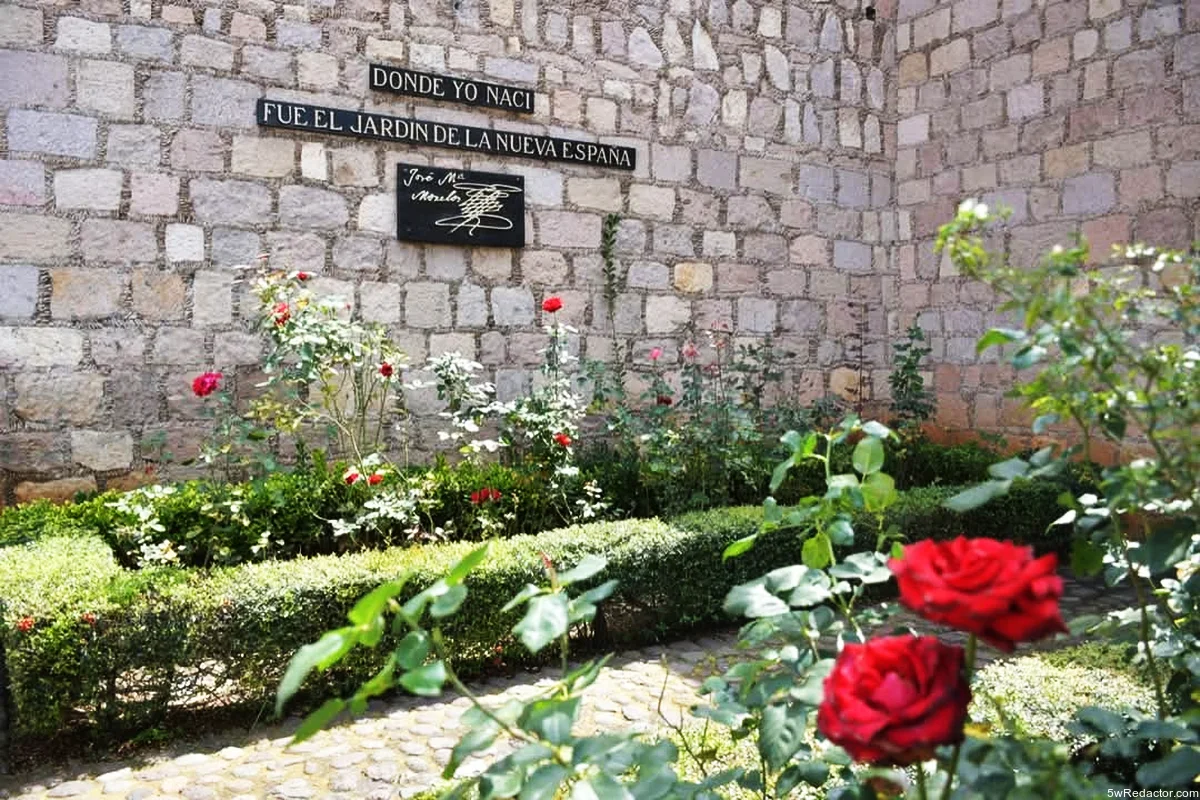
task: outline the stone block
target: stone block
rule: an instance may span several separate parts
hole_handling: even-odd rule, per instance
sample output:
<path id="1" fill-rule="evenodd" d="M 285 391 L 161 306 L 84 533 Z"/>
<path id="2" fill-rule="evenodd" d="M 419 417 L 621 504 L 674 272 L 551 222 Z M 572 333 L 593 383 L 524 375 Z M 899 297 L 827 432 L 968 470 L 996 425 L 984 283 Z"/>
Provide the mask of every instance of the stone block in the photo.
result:
<path id="1" fill-rule="evenodd" d="M 232 70 L 236 50 L 232 44 L 197 35 L 185 35 L 182 39 L 180 50 L 180 63 L 185 66 L 192 67 L 200 67 L 227 72 Z"/>
<path id="2" fill-rule="evenodd" d="M 835 240 L 833 246 L 833 264 L 836 269 L 855 272 L 869 272 L 872 267 L 872 250 L 870 246 L 862 243 L 842 240 Z"/>
<path id="3" fill-rule="evenodd" d="M 6 7 L 5 15 L 0 19 L 0 44 L 7 45 L 32 45 L 39 46 L 43 44 L 43 15 L 40 8 L 24 8 L 14 5 Z"/>
<path id="4" fill-rule="evenodd" d="M 623 202 L 620 181 L 613 178 L 588 178 L 572 177 L 567 182 L 567 201 L 583 208 L 614 212 L 622 211 Z"/>
<path id="5" fill-rule="evenodd" d="M 205 244 L 203 229 L 197 226 L 173 223 L 166 226 L 165 241 L 166 260 L 173 263 L 184 262 L 204 262 Z"/>
<path id="6" fill-rule="evenodd" d="M 1120 90 L 1130 88 L 1146 88 L 1160 85 L 1166 79 L 1164 56 L 1159 50 L 1151 48 L 1137 51 L 1121 56 L 1114 61 L 1112 71 L 1112 90 Z"/>
<path id="7" fill-rule="evenodd" d="M 652 334 L 676 332 L 684 328 L 691 321 L 691 306 L 686 300 L 672 295 L 651 295 L 646 298 L 645 305 L 645 328 L 648 333 Z"/>
<path id="8" fill-rule="evenodd" d="M 176 122 L 183 119 L 185 111 L 186 77 L 181 73 L 157 71 L 152 73 L 145 81 L 142 91 L 142 108 L 143 118 L 148 121 Z"/>
<path id="9" fill-rule="evenodd" d="M 266 79 L 278 85 L 290 86 L 295 83 L 295 70 L 293 66 L 293 57 L 291 53 L 247 44 L 242 51 L 243 73 Z M 333 59 L 334 67 L 332 72 L 326 72 L 326 80 L 331 82 L 331 88 L 336 88 L 338 81 L 337 59 Z"/>
<path id="10" fill-rule="evenodd" d="M 192 324 L 196 327 L 220 326 L 229 324 L 232 320 L 233 298 L 232 290 L 234 277 L 228 273 L 202 270 L 195 273 L 193 280 Z"/>
<path id="11" fill-rule="evenodd" d="M 809 235 L 803 235 L 793 239 L 789 248 L 789 262 L 796 264 L 825 265 L 829 263 L 828 240 L 821 237 Z"/>
<path id="12" fill-rule="evenodd" d="M 17 484 L 14 491 L 17 504 L 28 503 L 37 500 L 48 500 L 55 503 L 64 503 L 71 502 L 77 495 L 97 492 L 97 484 L 95 478 L 91 476 L 84 477 L 71 477 L 45 481 L 22 481 Z"/>
<path id="13" fill-rule="evenodd" d="M 765 334 L 774 333 L 776 329 L 777 301 L 771 299 L 758 297 L 738 297 L 736 307 L 738 332 L 757 334 Z"/>
<path id="14" fill-rule="evenodd" d="M 503 327 L 515 327 L 531 325 L 534 321 L 534 303 L 533 296 L 529 289 L 524 287 L 496 287 L 491 291 L 492 317 L 495 325 Z"/>
<path id="15" fill-rule="evenodd" d="M 45 201 L 45 169 L 39 161 L 0 161 L 0 205 L 20 205 L 41 206 Z"/>
<path id="16" fill-rule="evenodd" d="M 262 250 L 260 236 L 253 232 L 214 226 L 212 233 L 212 249 L 211 258 L 214 265 L 229 266 L 253 265 L 258 263 L 258 257 Z M 299 262 L 298 266 L 323 266 L 325 261 L 323 241 L 318 240 L 319 260 L 314 264 L 310 262 Z M 271 258 L 275 259 L 280 254 L 272 247 Z M 282 259 L 284 266 L 294 266 Z M 299 237 L 289 236 L 293 240 Z"/>
<path id="17" fill-rule="evenodd" d="M 112 51 L 112 39 L 111 26 L 105 23 L 94 22 L 76 17 L 62 16 L 57 20 L 57 33 L 54 45 L 55 49 L 92 54 L 106 54 Z"/>
<path id="18" fill-rule="evenodd" d="M 309 187 L 289 185 L 282 188 L 279 195 L 279 218 L 281 224 L 302 228 L 335 229 L 344 227 L 350 217 L 345 198 L 338 193 Z"/>
<path id="19" fill-rule="evenodd" d="M 756 189 L 779 195 L 790 195 L 793 185 L 791 164 L 787 161 L 768 158 L 744 157 L 740 160 L 740 185 L 744 188 Z"/>
<path id="20" fill-rule="evenodd" d="M 131 435 L 127 432 L 84 430 L 75 430 L 70 433 L 72 457 L 75 463 L 99 472 L 127 469 L 131 466 L 133 455 L 133 444 Z"/>
<path id="21" fill-rule="evenodd" d="M 50 272 L 52 287 L 50 302 L 50 310 L 53 320 L 63 320 L 106 318 L 118 314 L 126 280 L 122 274 L 107 270 L 59 268 Z"/>
<path id="22" fill-rule="evenodd" d="M 117 263 L 152 262 L 157 259 L 158 251 L 154 226 L 148 223 L 103 219 L 88 219 L 83 222 L 81 232 L 81 251 L 86 262 L 104 262 Z"/>
<path id="23" fill-rule="evenodd" d="M 117 211 L 120 207 L 123 182 L 123 173 L 118 170 L 96 169 L 57 170 L 54 175 L 54 190 L 56 207 L 63 209 L 86 209 L 104 211 Z"/>
<path id="24" fill-rule="evenodd" d="M 145 351 L 145 337 L 134 329 L 124 328 L 110 328 L 106 329 L 92 330 L 89 337 L 90 341 L 92 359 L 100 366 L 133 366 L 142 364 Z"/>
<path id="25" fill-rule="evenodd" d="M 92 423 L 103 413 L 104 376 L 95 372 L 46 373 L 23 373 L 15 375 L 14 382 L 17 396 L 13 411 L 19 419 L 29 423 L 53 425 L 84 425 Z"/>
<path id="26" fill-rule="evenodd" d="M 68 82 L 67 61 L 65 57 L 31 52 L 0 50 L 0 74 L 5 78 L 0 83 L 0 107 L 7 107 L 31 105 L 53 108 L 62 108 L 68 104 L 70 87 Z M 14 6 L 5 6 L 5 15 L 16 10 Z"/>
<path id="27" fill-rule="evenodd" d="M 39 288 L 39 273 L 36 267 L 29 265 L 0 265 L 0 319 L 29 319 L 35 314 Z"/>
<path id="28" fill-rule="evenodd" d="M 332 250 L 332 256 L 335 267 L 341 270 L 360 272 L 379 272 L 383 263 L 381 247 L 381 242 L 378 238 L 366 235 L 352 235 L 339 238 L 335 243 Z"/>
<path id="29" fill-rule="evenodd" d="M 108 61 L 84 60 L 76 69 L 76 92 L 78 107 L 85 110 L 95 111 L 108 116 L 120 119 L 132 119 L 135 111 L 135 74 L 131 65 Z"/>
<path id="30" fill-rule="evenodd" d="M 478 328 L 487 327 L 489 316 L 489 310 L 486 290 L 482 287 L 469 283 L 463 283 L 459 285 L 456 297 L 456 323 L 458 327 L 474 327 Z"/>
<path id="31" fill-rule="evenodd" d="M 930 76 L 935 77 L 941 75 L 955 73 L 968 67 L 970 62 L 970 48 L 968 39 L 964 37 L 952 40 L 932 51 L 930 57 Z"/>
<path id="32" fill-rule="evenodd" d="M 59 328 L 33 327 L 0 327 L 0 368 L 24 368 L 75 367 L 83 357 L 83 335 L 77 331 Z"/>
<path id="33" fill-rule="evenodd" d="M 62 261 L 72 253 L 70 243 L 72 224 L 67 220 L 21 214 L 2 214 L 0 218 L 0 258 L 38 263 Z"/>
<path id="34" fill-rule="evenodd" d="M 122 25 L 117 28 L 117 47 L 119 52 L 126 56 L 143 60 L 154 60 L 166 63 L 172 62 L 174 58 L 174 49 L 172 31 L 166 28 L 135 25 Z"/>
<path id="35" fill-rule="evenodd" d="M 227 180 L 193 179 L 190 183 L 190 195 L 193 211 L 197 219 L 204 223 L 243 225 L 261 224 L 271 221 L 273 215 L 270 189 L 262 185 L 245 181 Z M 280 221 L 286 224 L 297 224 L 303 228 L 307 221 L 321 218 L 320 207 L 307 211 L 297 208 L 297 195 L 310 193 L 330 194 L 295 186 L 285 186 L 280 193 Z M 344 200 L 336 196 L 345 215 Z M 284 198 L 291 191 L 290 201 L 285 205 Z"/>
<path id="36" fill-rule="evenodd" d="M 565 284 L 568 276 L 568 263 L 562 254 L 550 251 L 540 250 L 525 250 L 520 255 L 520 264 L 521 274 L 524 282 L 529 283 L 555 286 Z"/>
<path id="37" fill-rule="evenodd" d="M 703 231 L 702 251 L 705 256 L 714 257 L 735 257 L 737 253 L 737 237 L 733 232 L 719 231 Z"/>
<path id="38" fill-rule="evenodd" d="M 688 293 L 700 293 L 712 290 L 714 282 L 713 264 L 701 262 L 679 262 L 674 269 L 674 285 L 677 290 Z"/>
<path id="39" fill-rule="evenodd" d="M 371 187 L 379 185 L 379 180 L 376 153 L 374 149 L 358 147 L 347 147 L 331 151 L 331 173 L 333 183 L 337 185 Z"/>
<path id="40" fill-rule="evenodd" d="M 1008 116 L 1010 120 L 1020 120 L 1042 115 L 1045 110 L 1044 87 L 1039 81 L 1011 88 L 1008 92 L 1007 101 Z"/>
<path id="41" fill-rule="evenodd" d="M 701 149 L 696 152 L 697 162 L 697 179 L 700 184 L 711 188 L 729 190 L 736 188 L 738 171 L 738 157 L 736 153 L 731 152 Z"/>
<path id="42" fill-rule="evenodd" d="M 630 288 L 666 290 L 670 284 L 668 267 L 663 263 L 648 261 L 634 261 L 628 268 L 625 279 L 625 285 Z"/>
<path id="43" fill-rule="evenodd" d="M 1115 178 L 1111 173 L 1093 172 L 1067 179 L 1064 183 L 1062 203 L 1064 215 L 1090 215 L 1106 212 L 1116 204 Z"/>
<path id="44" fill-rule="evenodd" d="M 600 247 L 601 231 L 601 219 L 599 215 L 560 211 L 542 211 L 536 213 L 539 241 L 543 246 L 594 249 Z M 633 189 L 631 189 L 631 206 L 632 208 Z"/>
<path id="45" fill-rule="evenodd" d="M 263 138 L 236 134 L 233 138 L 232 157 L 232 172 L 264 177 L 287 177 L 292 175 L 295 169 L 296 153 L 295 143 L 291 139 L 279 138 Z"/>
<path id="46" fill-rule="evenodd" d="M 160 132 L 153 125 L 110 125 L 106 151 L 106 159 L 108 163 L 134 167 L 158 167 L 162 161 Z"/>
<path id="47" fill-rule="evenodd" d="M 451 316 L 449 283 L 410 282 L 405 285 L 405 324 L 411 328 L 444 328 L 451 326 Z"/>
<path id="48" fill-rule="evenodd" d="M 1200 197 L 1200 161 L 1174 162 L 1168 169 L 1166 177 L 1166 185 L 1167 193 L 1174 197 L 1181 199 L 1189 199 Z"/>
<path id="49" fill-rule="evenodd" d="M 179 190 L 179 177 L 158 173 L 135 173 L 131 175 L 131 194 L 130 213 L 151 216 L 173 216 L 178 212 Z"/>
<path id="50" fill-rule="evenodd" d="M 199 125 L 250 129 L 255 127 L 255 107 L 257 99 L 262 93 L 262 87 L 246 82 L 194 74 L 191 82 L 192 88 L 190 109 L 192 122 Z"/>
<path id="51" fill-rule="evenodd" d="M 32 152 L 86 159 L 95 158 L 97 119 L 75 115 L 17 109 L 9 111 L 7 123 L 9 152 Z"/>
<path id="52" fill-rule="evenodd" d="M 507 281 L 512 274 L 513 262 L 513 255 L 510 250 L 503 248 L 473 248 L 470 252 L 471 270 L 474 275 L 486 281 L 496 282 Z"/>
<path id="53" fill-rule="evenodd" d="M 65 441 L 60 434 L 48 433 L 6 433 L 0 436 L 0 462 L 15 472 L 47 472 L 63 468 L 69 465 L 69 460 L 64 450 Z"/>
<path id="54" fill-rule="evenodd" d="M 219 135 L 212 131 L 193 129 L 184 129 L 177 132 L 172 139 L 170 151 L 171 164 L 175 169 L 191 171 L 202 171 L 219 172 L 224 170 L 224 156 L 225 148 Z"/>

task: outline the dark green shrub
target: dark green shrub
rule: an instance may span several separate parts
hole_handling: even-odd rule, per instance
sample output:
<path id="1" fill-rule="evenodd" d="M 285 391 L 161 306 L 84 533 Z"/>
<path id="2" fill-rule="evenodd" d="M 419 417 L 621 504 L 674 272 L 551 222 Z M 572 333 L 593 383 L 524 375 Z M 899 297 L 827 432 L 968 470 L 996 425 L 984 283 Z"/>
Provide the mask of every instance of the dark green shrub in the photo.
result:
<path id="1" fill-rule="evenodd" d="M 174 569 L 124 570 L 99 537 L 50 535 L 40 541 L 0 550 L 0 601 L 15 732 L 20 737 L 41 737 L 80 723 L 112 739 L 157 723 L 169 708 L 205 701 L 260 703 L 272 694 L 292 653 L 338 623 L 357 599 L 383 581 L 409 574 L 409 595 L 433 580 L 474 545 L 463 542 L 248 564 L 206 571 Z M 723 548 L 759 528 L 761 508 L 743 507 L 687 514 L 668 523 L 653 519 L 595 523 L 495 541 L 490 559 L 472 575 L 468 603 L 446 628 L 460 667 L 468 674 L 500 656 L 511 665 L 531 660 L 508 633 L 517 616 L 498 610 L 519 588 L 539 578 L 543 552 L 556 563 L 575 563 L 587 552 L 605 556 L 610 564 L 601 578 L 618 578 L 620 587 L 603 609 L 607 631 L 614 639 L 629 641 L 676 634 L 693 626 L 729 621 L 720 610 L 728 589 L 775 567 L 799 561 L 800 539 L 794 530 L 761 536 L 753 549 L 737 559 L 723 560 Z M 887 517 L 913 540 L 967 534 L 1031 540 L 1043 547 L 1057 546 L 1057 539 L 1044 536 L 1045 524 L 1059 514 L 1053 484 L 1021 484 L 1006 498 L 966 516 L 939 507 L 955 489 L 937 487 L 905 493 Z M 321 693 L 354 686 L 377 668 L 366 653 L 323 676 L 310 688 Z M 862 548 L 875 545 L 867 517 L 858 520 Z"/>

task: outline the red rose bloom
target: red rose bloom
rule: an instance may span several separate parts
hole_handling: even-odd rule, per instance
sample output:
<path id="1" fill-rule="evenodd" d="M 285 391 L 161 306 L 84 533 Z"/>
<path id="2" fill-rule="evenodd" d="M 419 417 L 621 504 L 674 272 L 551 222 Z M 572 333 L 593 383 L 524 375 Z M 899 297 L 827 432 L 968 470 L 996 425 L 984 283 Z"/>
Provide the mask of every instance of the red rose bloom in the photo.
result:
<path id="1" fill-rule="evenodd" d="M 90 626 L 94 626 L 97 620 L 96 615 L 90 612 L 85 612 L 81 617 L 81 621 Z"/>
<path id="2" fill-rule="evenodd" d="M 277 326 L 284 326 L 290 319 L 291 314 L 289 305 L 285 302 L 279 302 L 274 307 L 274 324 Z"/>
<path id="3" fill-rule="evenodd" d="M 16 627 L 20 632 L 25 633 L 29 632 L 36 625 L 32 617 L 23 617 L 16 623 Z"/>
<path id="4" fill-rule="evenodd" d="M 470 496 L 471 502 L 476 505 L 480 505 L 489 502 L 499 501 L 502 496 L 501 492 L 493 488 L 486 487 L 472 493 Z"/>
<path id="5" fill-rule="evenodd" d="M 311 278 L 311 274 L 307 272 L 301 271 L 296 274 L 296 279 L 301 282 L 307 281 Z"/>
<path id="6" fill-rule="evenodd" d="M 361 477 L 358 472 L 351 472 L 344 475 L 344 480 L 347 484 L 352 485 L 356 483 Z"/>
<path id="7" fill-rule="evenodd" d="M 556 442 L 563 447 L 568 447 L 573 443 L 570 437 L 564 433 L 556 433 L 553 437 L 555 442 Z"/>
<path id="8" fill-rule="evenodd" d="M 659 406 L 670 406 L 673 404 L 673 400 L 670 396 L 664 395 L 659 395 L 656 399 L 656 404 Z"/>
<path id="9" fill-rule="evenodd" d="M 192 389 L 194 394 L 198 397 L 204 397 L 208 396 L 218 389 L 223 376 L 221 372 L 206 372 L 196 377 L 192 383 Z"/>
<path id="10" fill-rule="evenodd" d="M 390 378 L 394 373 L 394 368 L 389 362 L 383 362 L 379 368 L 380 375 L 385 378 Z"/>
<path id="11" fill-rule="evenodd" d="M 384 476 L 380 473 L 374 473 L 367 478 L 368 484 L 372 486 L 377 485 L 384 480 Z"/>
<path id="12" fill-rule="evenodd" d="M 1053 554 L 1034 559 L 1033 548 L 987 538 L 958 538 L 949 542 L 922 541 L 906 547 L 902 558 L 891 560 L 888 565 L 897 578 L 901 603 L 928 620 L 974 634 L 1003 652 L 1012 652 L 1017 643 L 1035 641 L 1057 632 L 1068 633 L 1058 608 L 1064 585 L 1056 572 L 1057 557 Z"/>
<path id="13" fill-rule="evenodd" d="M 963 671 L 964 653 L 961 648 L 944 644 L 935 637 L 903 636 L 877 638 L 862 644 L 846 644 L 824 684 L 824 696 L 818 711 L 817 729 L 832 742 L 844 748 L 855 761 L 873 764 L 903 766 L 931 758 L 935 747 L 961 742 L 971 694 Z"/>
<path id="14" fill-rule="evenodd" d="M 552 296 L 545 299 L 542 305 L 543 311 L 549 313 L 555 313 L 563 307 L 563 304 L 560 298 L 556 296 Z"/>

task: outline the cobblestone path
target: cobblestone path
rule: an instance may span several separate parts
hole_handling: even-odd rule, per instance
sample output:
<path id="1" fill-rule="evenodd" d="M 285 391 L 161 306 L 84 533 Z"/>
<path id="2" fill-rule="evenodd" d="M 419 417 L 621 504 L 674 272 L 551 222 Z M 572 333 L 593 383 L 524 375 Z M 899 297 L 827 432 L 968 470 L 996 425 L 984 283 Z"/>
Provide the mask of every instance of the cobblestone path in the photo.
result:
<path id="1" fill-rule="evenodd" d="M 299 745 L 288 747 L 289 734 L 299 722 L 295 719 L 251 732 L 231 731 L 140 758 L 138 762 L 80 764 L 13 776 L 0 781 L 0 797 L 28 800 L 62 797 L 156 800 L 181 797 L 190 800 L 250 800 L 254 798 L 404 798 L 436 785 L 453 746 L 464 731 L 459 719 L 469 702 L 464 698 L 442 701 L 403 697 L 377 704 L 368 716 L 336 726 Z M 703 677 L 726 665 L 735 652 L 736 633 L 732 632 L 619 654 L 589 691 L 581 723 L 583 730 L 665 728 L 657 707 L 661 692 L 663 713 L 677 724 L 697 700 L 696 690 Z M 1129 605 L 1129 592 L 1109 590 L 1098 584 L 1068 581 L 1062 607 L 1065 619 Z M 472 688 L 491 703 L 533 694 L 554 680 L 552 672 L 491 679 Z M 918 630 L 929 631 L 931 627 L 905 613 L 890 622 L 888 628 L 911 621 Z M 500 751 L 495 749 L 481 760 L 468 761 L 463 770 L 480 769 Z M 979 659 L 990 662 L 1001 654 L 981 644 Z M 943 634 L 948 639 L 958 639 L 957 633 Z"/>

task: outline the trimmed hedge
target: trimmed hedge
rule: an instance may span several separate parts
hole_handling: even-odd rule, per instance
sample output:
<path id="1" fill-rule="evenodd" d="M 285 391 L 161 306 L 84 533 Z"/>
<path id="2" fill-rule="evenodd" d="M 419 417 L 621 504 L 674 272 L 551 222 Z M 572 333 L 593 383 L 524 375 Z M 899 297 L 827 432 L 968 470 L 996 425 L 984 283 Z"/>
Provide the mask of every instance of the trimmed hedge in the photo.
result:
<path id="1" fill-rule="evenodd" d="M 342 622 L 353 602 L 380 583 L 408 573 L 410 594 L 424 587 L 476 545 L 456 543 L 243 565 L 206 571 L 176 569 L 122 570 L 100 538 L 58 535 L 0 551 L 0 596 L 3 600 L 3 637 L 10 683 L 13 732 L 18 742 L 83 725 L 109 741 L 159 723 L 169 709 L 196 705 L 262 702 L 272 696 L 292 652 Z M 609 631 L 619 638 L 645 639 L 723 620 L 721 605 L 730 587 L 799 559 L 799 538 L 794 530 L 765 535 L 749 553 L 727 562 L 721 558 L 725 545 L 758 529 L 762 516 L 759 508 L 735 508 L 684 515 L 668 523 L 656 519 L 598 523 L 494 541 L 491 557 L 469 578 L 470 597 L 444 628 L 460 668 L 469 673 L 501 654 L 510 665 L 531 659 L 509 634 L 518 614 L 498 611 L 525 583 L 541 581 L 541 552 L 560 564 L 572 564 L 587 553 L 602 554 L 610 563 L 599 579 L 619 578 L 619 590 L 604 606 Z M 1017 485 L 1010 496 L 964 516 L 939 507 L 952 488 L 932 488 L 904 494 L 889 519 L 913 540 L 971 534 L 1017 539 L 1055 548 L 1057 540 L 1043 537 L 1046 524 L 1059 514 L 1054 484 Z M 377 659 L 396 643 L 385 641 L 376 652 L 362 653 L 309 685 L 315 696 L 352 687 L 377 669 Z M 860 549 L 874 547 L 874 533 L 863 524 Z M 22 630 L 24 617 L 33 621 L 32 630 Z"/>

